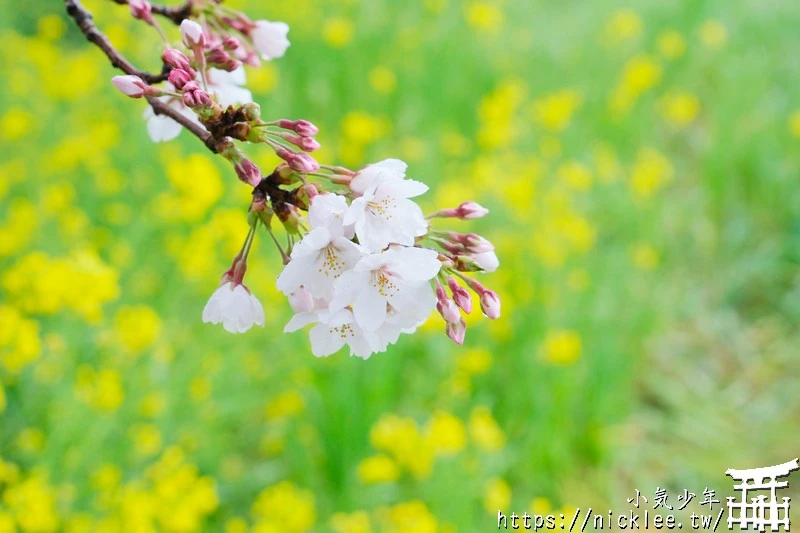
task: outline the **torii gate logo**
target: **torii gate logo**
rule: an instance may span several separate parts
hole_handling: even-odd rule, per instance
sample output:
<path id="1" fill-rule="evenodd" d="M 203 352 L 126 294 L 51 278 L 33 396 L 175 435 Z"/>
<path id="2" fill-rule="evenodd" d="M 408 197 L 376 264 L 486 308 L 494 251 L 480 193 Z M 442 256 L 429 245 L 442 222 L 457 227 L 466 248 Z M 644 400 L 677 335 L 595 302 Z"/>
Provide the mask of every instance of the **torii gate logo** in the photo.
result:
<path id="1" fill-rule="evenodd" d="M 788 481 L 778 481 L 778 478 L 786 477 L 793 471 L 798 469 L 798 458 L 792 461 L 773 466 L 744 470 L 728 469 L 725 473 L 741 483 L 734 485 L 734 489 L 741 492 L 741 500 L 737 502 L 734 497 L 727 497 L 728 515 L 728 528 L 733 529 L 734 524 L 739 524 L 741 530 L 750 529 L 750 525 L 759 532 L 764 532 L 767 525 L 773 531 L 778 531 L 782 525 L 785 532 L 790 531 L 790 520 L 789 516 L 790 498 L 784 496 L 779 504 L 776 495 L 776 490 L 788 487 Z"/>

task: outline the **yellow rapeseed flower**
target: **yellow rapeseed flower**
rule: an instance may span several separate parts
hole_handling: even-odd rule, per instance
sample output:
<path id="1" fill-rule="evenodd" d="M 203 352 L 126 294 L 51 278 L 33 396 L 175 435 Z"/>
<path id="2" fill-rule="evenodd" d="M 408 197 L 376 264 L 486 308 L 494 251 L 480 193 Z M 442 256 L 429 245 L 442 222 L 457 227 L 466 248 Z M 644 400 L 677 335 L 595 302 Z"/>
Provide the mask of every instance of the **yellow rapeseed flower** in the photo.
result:
<path id="1" fill-rule="evenodd" d="M 305 408 L 305 401 L 302 395 L 298 392 L 294 390 L 289 390 L 278 395 L 267 403 L 265 410 L 265 415 L 268 420 L 273 420 L 281 418 L 294 416 L 303 412 Z"/>
<path id="2" fill-rule="evenodd" d="M 396 73 L 390 69 L 384 66 L 377 66 L 370 71 L 369 76 L 369 81 L 372 88 L 377 92 L 383 94 L 387 94 L 391 93 L 395 90 L 397 83 Z"/>
<path id="3" fill-rule="evenodd" d="M 323 38 L 328 45 L 335 48 L 341 48 L 347 45 L 352 41 L 354 32 L 354 25 L 352 21 L 343 17 L 334 17 L 325 21 L 322 30 L 322 34 Z"/>
<path id="4" fill-rule="evenodd" d="M 533 103 L 531 109 L 531 114 L 534 121 L 543 128 L 555 132 L 563 131 L 569 124 L 573 115 L 580 105 L 583 100 L 582 94 L 577 89 L 563 89 L 544 96 Z"/>
<path id="5" fill-rule="evenodd" d="M 360 481 L 365 484 L 373 484 L 388 483 L 396 481 L 399 476 L 399 470 L 396 463 L 388 456 L 381 454 L 377 454 L 362 460 L 358 465 L 357 472 Z"/>
<path id="6" fill-rule="evenodd" d="M 130 433 L 136 454 L 142 456 L 148 456 L 156 454 L 162 448 L 162 439 L 161 432 L 155 425 L 149 424 L 138 424 L 131 428 Z"/>
<path id="7" fill-rule="evenodd" d="M 634 197 L 641 199 L 649 198 L 671 180 L 674 173 L 674 169 L 670 161 L 663 154 L 652 148 L 641 148 L 638 153 L 630 177 L 630 187 Z"/>
<path id="8" fill-rule="evenodd" d="M 440 526 L 436 516 L 431 513 L 424 503 L 418 500 L 408 502 L 400 503 L 388 508 L 379 508 L 376 512 L 377 518 L 377 522 L 383 524 L 387 533 L 438 533 Z"/>
<path id="9" fill-rule="evenodd" d="M 634 10 L 628 9 L 621 9 L 614 12 L 607 21 L 604 28 L 604 36 L 607 42 L 614 44 L 638 38 L 642 33 L 643 24 L 640 16 Z"/>
<path id="10" fill-rule="evenodd" d="M 700 102 L 696 96 L 686 91 L 674 91 L 665 95 L 660 102 L 660 108 L 661 114 L 666 121 L 671 125 L 678 128 L 683 127 L 693 122 L 700 112 Z"/>
<path id="11" fill-rule="evenodd" d="M 552 330 L 547 333 L 544 343 L 544 356 L 546 361 L 555 364 L 572 364 L 580 357 L 582 350 L 582 344 L 580 336 L 577 332 L 570 330 Z"/>
<path id="12" fill-rule="evenodd" d="M 510 508 L 511 498 L 511 489 L 507 482 L 500 478 L 492 478 L 485 483 L 484 488 L 484 496 L 483 500 L 485 509 L 491 513 L 495 513 L 499 510 L 504 510 Z"/>
<path id="13" fill-rule="evenodd" d="M 465 447 L 467 438 L 465 426 L 461 419 L 449 413 L 442 411 L 436 411 L 428 421 L 425 428 L 425 437 L 436 455 L 451 455 L 459 453 Z"/>
<path id="14" fill-rule="evenodd" d="M 471 1 L 466 8 L 465 14 L 467 22 L 473 28 L 482 32 L 496 32 L 501 28 L 504 22 L 504 15 L 500 8 L 494 3 L 486 1 Z"/>
<path id="15" fill-rule="evenodd" d="M 789 130 L 792 135 L 797 138 L 800 138 L 800 109 L 792 113 L 789 117 L 788 122 Z"/>
<path id="16" fill-rule="evenodd" d="M 356 511 L 351 513 L 344 513 L 338 512 L 333 514 L 330 520 L 330 525 L 335 533 L 372 533 L 369 515 L 366 511 Z"/>
<path id="17" fill-rule="evenodd" d="M 568 161 L 557 168 L 557 173 L 561 181 L 565 183 L 569 187 L 577 191 L 587 191 L 591 186 L 593 177 L 589 168 L 585 165 L 576 161 Z"/>
<path id="18" fill-rule="evenodd" d="M 660 54 L 667 59 L 676 59 L 684 55 L 686 48 L 686 42 L 682 35 L 677 30 L 665 30 L 657 37 L 657 47 Z"/>
<path id="19" fill-rule="evenodd" d="M 39 330 L 39 322 L 26 318 L 15 308 L 7 305 L 0 304 L 0 322 L 3 326 L 0 330 L 0 364 L 7 371 L 14 374 L 18 373 L 26 366 L 39 358 L 42 351 L 42 345 Z"/>
<path id="20" fill-rule="evenodd" d="M 20 139 L 31 131 L 35 124 L 33 115 L 25 109 L 18 107 L 11 107 L 0 119 L 0 134 L 7 140 L 13 140 Z"/>
<path id="21" fill-rule="evenodd" d="M 727 28 L 718 21 L 712 20 L 708 20 L 701 25 L 700 30 L 700 38 L 705 46 L 711 49 L 720 49 L 727 43 Z"/>
<path id="22" fill-rule="evenodd" d="M 484 406 L 478 406 L 473 409 L 469 418 L 469 429 L 470 437 L 481 450 L 492 452 L 500 450 L 505 444 L 506 438 L 504 433 L 493 417 L 489 409 Z"/>
<path id="23" fill-rule="evenodd" d="M 145 305 L 123 306 L 115 314 L 115 331 L 123 346 L 133 353 L 138 353 L 151 347 L 157 339 L 162 329 L 162 322 L 155 310 Z"/>
<path id="24" fill-rule="evenodd" d="M 283 481 L 261 491 L 252 506 L 252 512 L 256 520 L 254 530 L 263 525 L 265 530 L 270 531 L 265 527 L 274 526 L 276 532 L 289 533 L 301 533 L 310 530 L 316 520 L 316 513 L 314 497 L 311 491 L 299 488 L 289 481 Z"/>

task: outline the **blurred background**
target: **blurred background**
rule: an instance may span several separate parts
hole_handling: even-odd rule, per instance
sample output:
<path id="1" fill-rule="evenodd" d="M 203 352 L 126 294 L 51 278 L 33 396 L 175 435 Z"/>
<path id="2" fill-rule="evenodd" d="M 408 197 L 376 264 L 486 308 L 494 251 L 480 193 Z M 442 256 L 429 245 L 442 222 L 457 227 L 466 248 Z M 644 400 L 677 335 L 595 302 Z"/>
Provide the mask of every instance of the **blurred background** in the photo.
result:
<path id="1" fill-rule="evenodd" d="M 363 362 L 342 352 L 321 361 L 312 357 L 305 333 L 282 334 L 291 310 L 274 285 L 281 259 L 263 234 L 256 242 L 247 280 L 267 310 L 267 326 L 236 337 L 200 321 L 201 309 L 244 239 L 249 191 L 226 164 L 186 133 L 171 143 L 153 144 L 146 134 L 143 102 L 124 99 L 110 84 L 113 67 L 68 21 L 61 2 L 0 2 L 0 489 L 0 531 L 453 532 L 494 530 L 498 510 L 560 513 L 587 506 L 624 511 L 637 488 L 651 500 L 656 487 L 667 488 L 672 505 L 684 489 L 699 495 L 687 510 L 697 511 L 705 487 L 723 501 L 733 485 L 724 470 L 772 465 L 796 458 L 800 402 L 796 378 L 800 340 L 800 62 L 800 4 L 790 0 L 693 1 L 455 0 L 229 1 L 252 17 L 289 22 L 292 45 L 284 58 L 247 71 L 249 85 L 267 118 L 308 118 L 321 128 L 319 161 L 357 167 L 391 156 L 408 161 L 409 175 L 432 186 L 422 200 L 426 211 L 473 199 L 493 212 L 468 226 L 496 243 L 502 268 L 480 280 L 503 296 L 503 317 L 494 322 L 472 316 L 464 347 L 450 344 L 438 315 L 386 352 Z M 158 67 L 159 41 L 153 29 L 130 20 L 127 9 L 106 0 L 84 1 L 118 49 L 147 71 Z M 265 148 L 247 152 L 265 171 L 278 162 Z"/>

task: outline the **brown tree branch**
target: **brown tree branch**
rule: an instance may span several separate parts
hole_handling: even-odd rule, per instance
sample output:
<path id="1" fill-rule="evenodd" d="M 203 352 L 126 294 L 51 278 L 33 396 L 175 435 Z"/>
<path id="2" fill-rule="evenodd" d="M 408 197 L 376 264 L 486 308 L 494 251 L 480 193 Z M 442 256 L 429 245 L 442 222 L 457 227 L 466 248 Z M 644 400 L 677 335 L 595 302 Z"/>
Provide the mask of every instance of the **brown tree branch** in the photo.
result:
<path id="1" fill-rule="evenodd" d="M 172 21 L 174 24 L 179 25 L 182 21 L 190 16 L 192 8 L 192 0 L 187 0 L 181 5 L 172 7 L 153 4 L 151 4 L 153 14 L 154 13 L 160 15 Z M 117 4 L 128 5 L 128 0 L 111 0 Z"/>
<path id="2" fill-rule="evenodd" d="M 100 48 L 109 59 L 112 65 L 127 74 L 138 76 L 149 84 L 165 81 L 169 72 L 163 72 L 157 75 L 150 74 L 139 70 L 134 66 L 116 50 L 109 40 L 94 24 L 92 14 L 81 4 L 80 0 L 65 0 L 66 9 L 86 38 Z M 156 114 L 167 116 L 178 123 L 198 138 L 213 152 L 217 152 L 217 141 L 206 129 L 186 117 L 165 103 L 154 97 L 147 97 L 148 102 Z"/>

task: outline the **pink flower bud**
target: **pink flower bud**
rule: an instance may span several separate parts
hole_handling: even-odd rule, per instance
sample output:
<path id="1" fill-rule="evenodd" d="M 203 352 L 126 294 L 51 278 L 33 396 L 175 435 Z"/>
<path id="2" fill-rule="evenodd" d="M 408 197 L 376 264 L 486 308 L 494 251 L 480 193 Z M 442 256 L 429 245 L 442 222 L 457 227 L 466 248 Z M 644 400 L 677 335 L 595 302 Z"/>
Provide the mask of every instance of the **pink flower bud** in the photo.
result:
<path id="1" fill-rule="evenodd" d="M 152 24 L 153 20 L 152 13 L 152 6 L 148 0 L 128 0 L 128 2 L 131 14 L 134 18 L 139 19 Z"/>
<path id="2" fill-rule="evenodd" d="M 451 277 L 448 280 L 448 286 L 450 289 L 453 296 L 453 299 L 458 307 L 465 311 L 468 315 L 472 309 L 472 300 L 469 292 L 464 288 L 459 285 L 455 278 Z"/>
<path id="3" fill-rule="evenodd" d="M 233 166 L 240 180 L 251 185 L 251 186 L 255 187 L 262 181 L 262 175 L 260 170 L 253 162 L 246 158 L 242 158 L 238 163 Z"/>
<path id="4" fill-rule="evenodd" d="M 241 45 L 240 41 L 236 38 L 231 36 L 226 36 L 222 42 L 223 47 L 227 50 L 232 51 L 239 49 Z"/>
<path id="5" fill-rule="evenodd" d="M 314 158 L 307 154 L 303 153 L 296 153 L 284 148 L 278 148 L 275 153 L 287 162 L 290 168 L 298 172 L 307 173 L 314 172 L 320 168 L 319 163 Z"/>
<path id="6" fill-rule="evenodd" d="M 438 301 L 436 306 L 439 313 L 446 322 L 457 322 L 460 318 L 460 313 L 459 308 L 452 299 L 447 298 Z"/>
<path id="7" fill-rule="evenodd" d="M 292 120 L 283 119 L 278 121 L 278 126 L 285 129 L 291 130 L 303 137 L 312 137 L 318 134 L 319 130 L 315 125 L 308 121 L 304 120 L 290 121 Z"/>
<path id="8" fill-rule="evenodd" d="M 500 317 L 501 305 L 499 296 L 493 290 L 484 290 L 480 296 L 480 302 L 482 311 L 485 316 L 491 319 L 496 319 Z"/>
<path id="9" fill-rule="evenodd" d="M 317 195 L 318 197 L 319 192 L 316 186 L 310 183 L 305 183 L 302 187 L 309 202 L 310 203 Z"/>
<path id="10" fill-rule="evenodd" d="M 462 345 L 464 341 L 467 327 L 465 322 L 462 317 L 458 322 L 448 322 L 446 325 L 446 333 L 449 338 L 458 345 Z"/>
<path id="11" fill-rule="evenodd" d="M 185 89 L 186 85 L 193 81 L 193 79 L 190 74 L 186 71 L 181 69 L 173 69 L 169 74 L 168 79 L 169 83 L 173 85 L 176 89 L 181 90 Z"/>
<path id="12" fill-rule="evenodd" d="M 489 213 L 489 210 L 477 203 L 472 201 L 463 202 L 457 209 L 458 215 L 459 218 L 468 219 L 475 219 L 480 218 Z"/>
<path id="13" fill-rule="evenodd" d="M 436 290 L 437 302 L 436 306 L 438 311 L 447 323 L 456 322 L 460 319 L 460 312 L 458 307 L 453 300 L 448 297 L 443 287 L 437 282 Z"/>
<path id="14" fill-rule="evenodd" d="M 162 54 L 162 61 L 173 68 L 183 70 L 189 73 L 193 72 L 189 59 L 181 52 L 175 49 L 167 49 Z"/>
<path id="15" fill-rule="evenodd" d="M 213 100 L 208 92 L 201 90 L 197 90 L 193 91 L 186 91 L 183 96 L 183 101 L 186 106 L 190 108 L 204 107 L 212 105 Z"/>
<path id="16" fill-rule="evenodd" d="M 313 308 L 314 304 L 312 294 L 302 286 L 288 296 L 289 303 L 293 311 L 296 313 L 310 312 Z"/>
<path id="17" fill-rule="evenodd" d="M 147 94 L 150 88 L 142 79 L 134 75 L 120 75 L 112 77 L 112 82 L 115 87 L 124 94 L 132 98 L 140 98 L 146 94 Z"/>
<path id="18" fill-rule="evenodd" d="M 207 53 L 206 56 L 207 63 L 211 66 L 230 72 L 234 71 L 240 67 L 242 63 L 239 61 L 234 59 L 221 48 L 215 48 Z"/>
<path id="19" fill-rule="evenodd" d="M 455 232 L 448 232 L 447 236 L 451 240 L 463 246 L 465 250 L 471 253 L 477 254 L 494 251 L 494 247 L 490 241 L 474 233 L 462 234 Z"/>
<path id="20" fill-rule="evenodd" d="M 202 26 L 193 20 L 185 19 L 181 22 L 180 31 L 183 42 L 188 48 L 194 49 L 205 45 L 205 38 Z"/>
<path id="21" fill-rule="evenodd" d="M 194 80 L 191 80 L 184 85 L 183 90 L 187 92 L 191 92 L 201 90 L 200 86 L 198 82 Z"/>
<path id="22" fill-rule="evenodd" d="M 311 152 L 320 149 L 321 145 L 314 139 L 310 137 L 305 137 L 292 135 L 287 133 L 281 133 L 280 136 L 284 139 L 298 147 L 302 150 L 307 152 Z"/>

